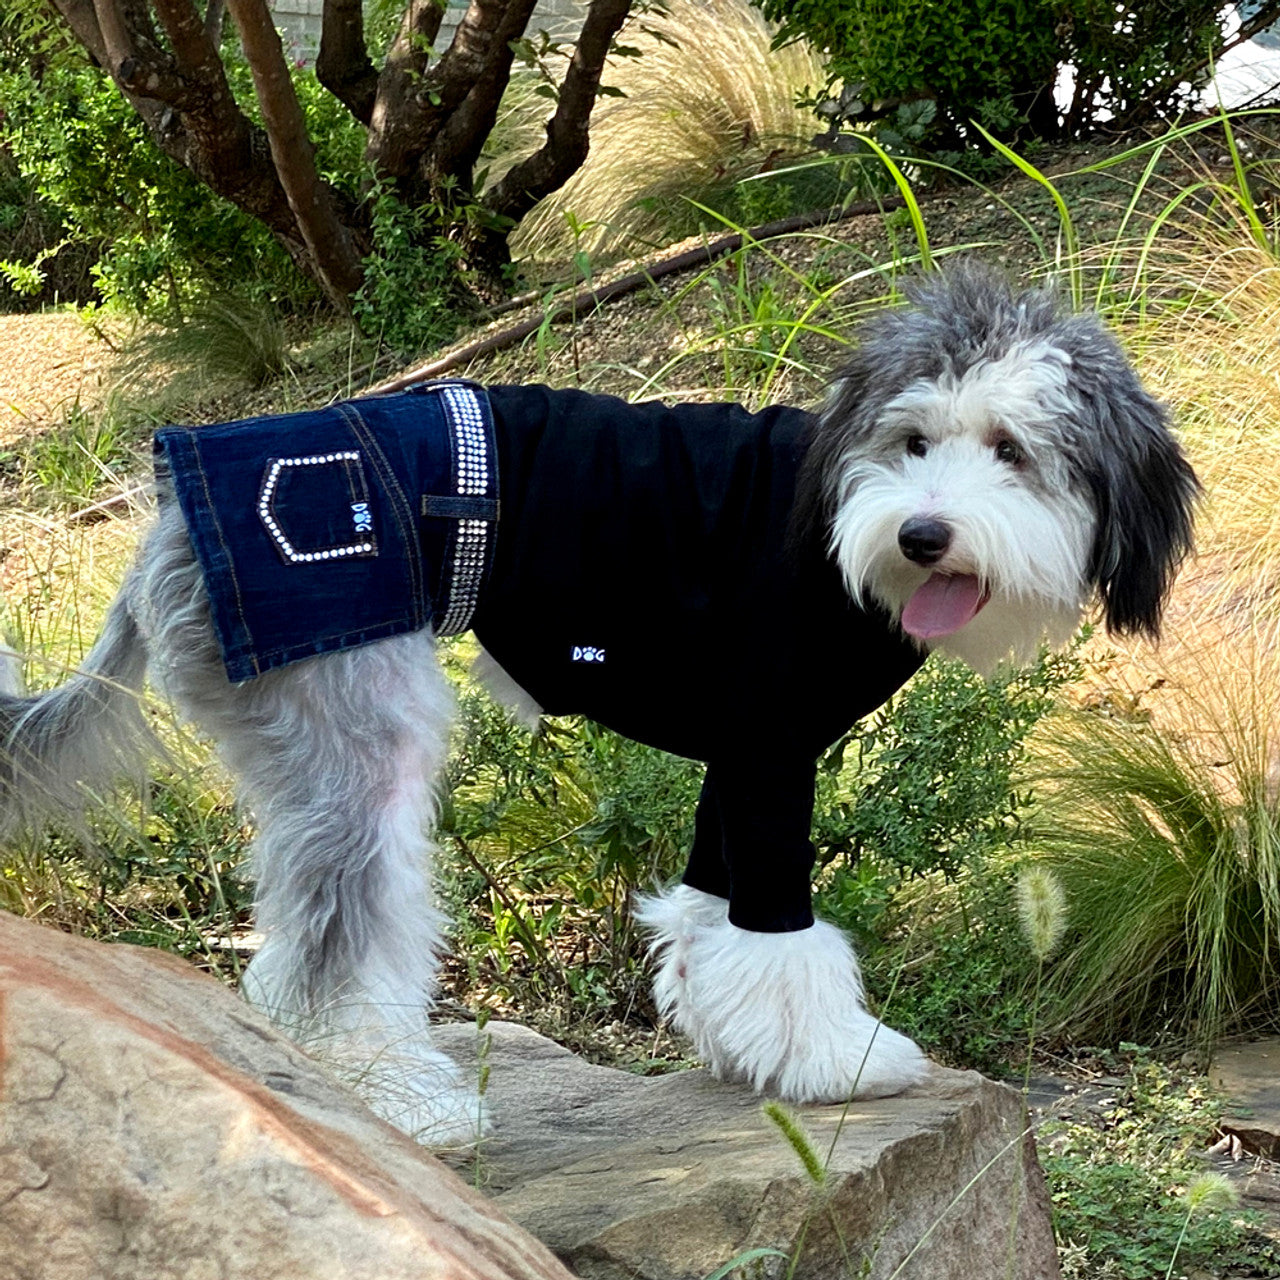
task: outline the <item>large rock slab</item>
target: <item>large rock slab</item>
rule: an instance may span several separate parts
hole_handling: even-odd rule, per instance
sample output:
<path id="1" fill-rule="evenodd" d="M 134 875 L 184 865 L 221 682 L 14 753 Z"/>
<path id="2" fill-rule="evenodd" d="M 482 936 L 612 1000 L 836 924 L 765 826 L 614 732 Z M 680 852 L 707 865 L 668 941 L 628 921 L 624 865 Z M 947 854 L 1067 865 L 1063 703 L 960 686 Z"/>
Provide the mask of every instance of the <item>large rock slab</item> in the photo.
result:
<path id="1" fill-rule="evenodd" d="M 796 1112 L 822 1158 L 831 1153 L 825 1185 L 816 1188 L 751 1091 L 716 1081 L 701 1069 L 648 1079 L 588 1064 L 535 1033 L 511 1024 L 490 1024 L 488 1105 L 493 1128 L 478 1153 L 480 1183 L 501 1208 L 536 1235 L 585 1280 L 679 1280 L 702 1277 L 750 1249 L 778 1249 L 787 1257 L 756 1257 L 743 1274 L 757 1278 L 789 1275 L 794 1257 L 796 1280 L 862 1276 L 903 1280 L 1051 1280 L 1059 1274 L 1045 1188 L 1019 1094 L 973 1073 L 938 1069 L 907 1096 L 836 1107 L 803 1107 Z M 457 1060 L 477 1053 L 474 1027 L 441 1027 L 437 1041 Z"/>
<path id="2" fill-rule="evenodd" d="M 1280 1159 L 1280 1037 L 1272 1037 L 1250 1043 L 1222 1046 L 1215 1052 L 1210 1074 L 1212 1084 L 1227 1097 L 1228 1109 L 1221 1123 L 1222 1130 L 1236 1136 L 1247 1150 L 1271 1160 Z"/>
<path id="3" fill-rule="evenodd" d="M 85 942 L 0 912 L 0 1277 L 16 1280 L 570 1280 L 549 1252 L 417 1145 L 384 1123 L 228 990 L 183 962 L 155 951 Z"/>

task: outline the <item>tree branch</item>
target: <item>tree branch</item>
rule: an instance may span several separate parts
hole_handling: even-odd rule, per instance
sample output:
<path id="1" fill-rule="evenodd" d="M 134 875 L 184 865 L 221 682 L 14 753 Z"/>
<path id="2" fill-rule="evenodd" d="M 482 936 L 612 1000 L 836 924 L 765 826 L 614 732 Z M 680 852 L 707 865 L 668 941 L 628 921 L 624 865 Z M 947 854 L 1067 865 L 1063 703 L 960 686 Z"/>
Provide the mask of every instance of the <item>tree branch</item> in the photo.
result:
<path id="1" fill-rule="evenodd" d="M 380 77 L 370 125 L 370 136 L 366 154 L 376 171 L 399 182 L 409 179 L 441 126 L 459 106 L 484 74 L 496 32 L 501 28 L 511 0 L 471 0 L 448 49 L 424 76 L 420 69 L 419 54 L 407 40 L 397 59 L 389 59 Z"/>
<path id="2" fill-rule="evenodd" d="M 361 0 L 324 0 L 321 39 L 315 65 L 317 79 L 348 108 L 356 119 L 367 127 L 370 122 L 377 93 L 378 74 L 368 55 L 364 37 L 363 8 Z"/>
<path id="3" fill-rule="evenodd" d="M 94 0 L 93 9 L 105 56 L 102 63 L 122 89 L 132 94 L 171 103 L 182 95 L 184 88 L 181 79 L 174 74 L 172 60 L 159 50 L 129 23 L 118 0 Z"/>
<path id="4" fill-rule="evenodd" d="M 92 0 L 51 0 L 53 6 L 70 28 L 76 39 L 83 45 L 100 67 L 106 69 L 110 63 L 106 44 Z"/>
<path id="5" fill-rule="evenodd" d="M 407 69 L 411 65 L 421 72 L 425 72 L 429 59 L 428 51 L 433 45 L 438 35 L 444 13 L 444 5 L 438 0 L 411 0 L 404 14 L 395 40 L 388 54 L 387 64 Z"/>
<path id="6" fill-rule="evenodd" d="M 579 40 L 562 85 L 556 110 L 546 127 L 547 141 L 539 150 L 509 170 L 484 202 L 494 213 L 518 221 L 538 201 L 560 187 L 585 161 L 589 148 L 588 127 L 608 52 L 630 9 L 630 0 L 592 0 Z"/>
<path id="7" fill-rule="evenodd" d="M 214 43 L 215 47 L 219 45 L 222 32 L 222 23 L 225 12 L 225 0 L 208 0 L 204 21 L 204 30 L 209 39 Z"/>
<path id="8" fill-rule="evenodd" d="M 470 191 L 474 166 L 495 123 L 508 84 L 515 55 L 513 44 L 524 33 L 538 0 L 509 0 L 507 11 L 491 42 L 490 55 L 484 71 L 463 101 L 438 131 L 430 149 L 430 158 L 424 167 L 433 181 L 448 175 L 458 180 L 465 190 Z"/>
<path id="9" fill-rule="evenodd" d="M 338 217 L 330 187 L 321 182 L 314 163 L 314 152 L 288 69 L 281 42 L 265 0 L 228 0 L 228 7 L 237 26 L 254 81 L 277 174 L 301 234 L 319 271 L 320 278 L 335 305 L 348 312 L 350 296 L 360 288 L 363 278 L 360 261 L 347 230 Z"/>

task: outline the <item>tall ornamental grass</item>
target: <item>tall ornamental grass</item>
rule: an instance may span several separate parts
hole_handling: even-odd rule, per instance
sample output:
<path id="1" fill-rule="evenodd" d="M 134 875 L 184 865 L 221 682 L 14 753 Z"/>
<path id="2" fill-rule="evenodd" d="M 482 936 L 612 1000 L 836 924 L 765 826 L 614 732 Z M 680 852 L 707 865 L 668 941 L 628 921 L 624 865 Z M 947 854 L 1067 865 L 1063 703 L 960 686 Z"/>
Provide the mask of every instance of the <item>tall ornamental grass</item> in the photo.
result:
<path id="1" fill-rule="evenodd" d="M 1129 719 L 1092 710 L 1063 715 L 1042 741 L 1036 792 L 1040 799 L 1038 862 L 1055 872 L 1065 891 L 1070 918 L 1061 956 L 1046 981 L 1051 1023 L 1075 1040 L 1102 1044 L 1118 1037 L 1148 1043 L 1172 1038 L 1204 1045 L 1227 1033 L 1273 1024 L 1280 1009 L 1280 683 L 1273 636 L 1261 635 L 1233 651 L 1207 655 L 1194 684 L 1184 669 L 1153 717 Z"/>
<path id="2" fill-rule="evenodd" d="M 525 218 L 511 240 L 518 257 L 557 258 L 577 250 L 638 253 L 693 230 L 698 223 L 692 202 L 709 202 L 744 179 L 781 166 L 805 150 L 820 125 L 811 110 L 795 105 L 804 89 L 821 87 L 825 78 L 819 54 L 803 41 L 771 50 L 773 29 L 746 0 L 671 0 L 665 11 L 651 11 L 626 38 L 638 56 L 612 60 L 604 82 L 624 96 L 604 98 L 592 114 L 591 151 L 583 168 Z M 580 228 L 575 236 L 567 211 Z"/>

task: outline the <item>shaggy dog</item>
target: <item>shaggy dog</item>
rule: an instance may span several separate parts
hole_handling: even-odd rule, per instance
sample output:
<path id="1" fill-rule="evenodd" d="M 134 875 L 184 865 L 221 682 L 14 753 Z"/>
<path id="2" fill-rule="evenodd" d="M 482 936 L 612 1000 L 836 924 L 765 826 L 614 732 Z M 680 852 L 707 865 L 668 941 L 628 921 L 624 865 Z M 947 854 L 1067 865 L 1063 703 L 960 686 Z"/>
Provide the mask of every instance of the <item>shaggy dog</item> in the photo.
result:
<path id="1" fill-rule="evenodd" d="M 148 670 L 182 714 L 213 737 L 256 823 L 257 921 L 266 941 L 244 978 L 250 1000 L 352 1075 L 383 1115 L 435 1143 L 473 1134 L 478 1103 L 426 1027 L 443 924 L 430 902 L 428 836 L 454 701 L 435 654 L 436 636 L 474 629 L 491 691 L 524 713 L 581 711 L 635 737 L 709 763 L 685 882 L 641 901 L 638 917 L 651 934 L 657 1004 L 718 1072 L 800 1101 L 895 1094 L 922 1075 L 921 1050 L 866 1011 L 856 958 L 843 934 L 809 912 L 814 763 L 824 748 L 890 695 L 935 648 L 985 671 L 1068 639 L 1094 600 L 1112 632 L 1155 635 L 1174 573 L 1189 548 L 1196 479 L 1118 344 L 1094 316 L 1070 314 L 1046 291 L 1017 294 L 985 270 L 960 266 L 915 285 L 909 306 L 870 318 L 817 418 L 787 408 L 751 415 L 734 406 L 636 406 L 575 392 L 444 383 L 283 419 L 160 433 L 159 515 L 80 673 L 47 695 L 0 695 L 9 764 L 3 799 L 14 824 L 70 811 L 136 760 L 147 741 L 135 694 Z"/>

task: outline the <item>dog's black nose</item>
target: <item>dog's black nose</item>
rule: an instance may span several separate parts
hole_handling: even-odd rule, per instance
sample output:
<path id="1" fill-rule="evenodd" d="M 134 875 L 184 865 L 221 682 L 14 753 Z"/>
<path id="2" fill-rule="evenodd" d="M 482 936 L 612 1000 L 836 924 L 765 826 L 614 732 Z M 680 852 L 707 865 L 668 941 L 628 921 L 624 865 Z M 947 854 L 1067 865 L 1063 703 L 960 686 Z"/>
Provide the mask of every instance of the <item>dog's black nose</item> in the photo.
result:
<path id="1" fill-rule="evenodd" d="M 920 565 L 932 565 L 941 559 L 950 546 L 952 535 L 951 529 L 941 521 L 925 518 L 913 518 L 904 522 L 899 529 L 898 538 L 900 549 L 906 558 Z"/>

